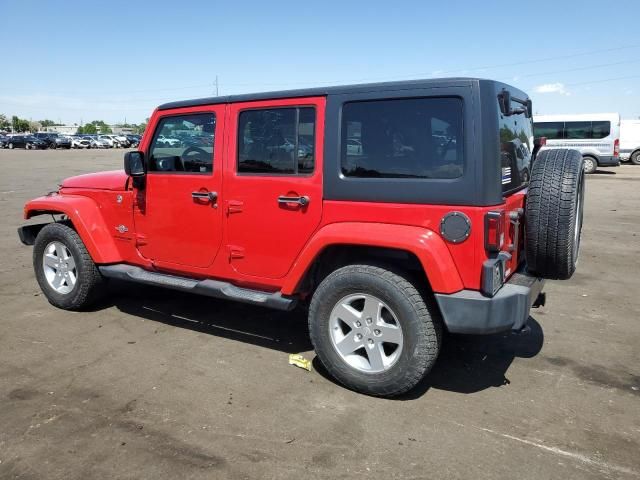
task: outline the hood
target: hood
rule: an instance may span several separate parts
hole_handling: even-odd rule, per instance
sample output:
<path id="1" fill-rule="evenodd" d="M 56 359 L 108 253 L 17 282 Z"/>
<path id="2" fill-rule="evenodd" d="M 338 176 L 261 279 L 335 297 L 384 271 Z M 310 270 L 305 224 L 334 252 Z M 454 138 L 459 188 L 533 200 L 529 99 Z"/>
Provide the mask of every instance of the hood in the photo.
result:
<path id="1" fill-rule="evenodd" d="M 117 170 L 113 171 L 94 173 L 71 177 L 62 181 L 62 188 L 83 188 L 109 190 L 124 190 L 127 178 L 126 173 L 122 170 Z"/>

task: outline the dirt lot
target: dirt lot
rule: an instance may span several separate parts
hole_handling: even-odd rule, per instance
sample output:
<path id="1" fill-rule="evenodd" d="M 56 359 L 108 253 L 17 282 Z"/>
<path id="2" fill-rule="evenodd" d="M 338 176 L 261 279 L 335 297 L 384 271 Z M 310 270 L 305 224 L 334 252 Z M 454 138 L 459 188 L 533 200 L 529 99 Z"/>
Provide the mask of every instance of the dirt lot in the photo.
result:
<path id="1" fill-rule="evenodd" d="M 0 302 L 0 478 L 51 479 L 129 478 L 229 478 L 434 478 L 575 479 L 640 477 L 640 297 L 635 289 L 639 279 L 640 224 L 640 167 L 626 166 L 589 176 L 583 246 L 579 270 L 571 281 L 547 284 L 548 306 L 534 311 L 529 334 L 485 337 L 447 336 L 443 353 L 430 378 L 416 393 L 398 400 L 374 399 L 347 391 L 326 378 L 317 364 L 312 373 L 287 365 L 287 353 L 302 352 L 313 358 L 303 315 L 282 313 L 128 284 L 111 284 L 111 298 L 89 313 L 71 313 L 55 309 L 41 295 L 31 269 L 31 248 L 20 245 L 15 230 L 21 223 L 23 202 L 54 189 L 62 178 L 76 174 L 120 167 L 122 151 L 0 151 L 0 208 Z"/>

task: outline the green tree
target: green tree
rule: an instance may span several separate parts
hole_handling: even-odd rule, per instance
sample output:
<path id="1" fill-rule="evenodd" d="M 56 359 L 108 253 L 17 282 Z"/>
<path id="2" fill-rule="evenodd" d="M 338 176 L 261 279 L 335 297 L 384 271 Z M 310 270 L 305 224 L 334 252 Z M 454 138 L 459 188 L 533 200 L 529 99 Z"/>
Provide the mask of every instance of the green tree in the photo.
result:
<path id="1" fill-rule="evenodd" d="M 79 127 L 82 128 L 84 134 L 95 134 L 97 133 L 97 129 L 95 124 L 93 123 L 89 123 L 85 125 L 83 126 L 85 127 Z"/>
<path id="2" fill-rule="evenodd" d="M 25 132 L 29 131 L 29 121 L 20 118 L 14 115 L 11 122 L 12 126 L 14 132 L 19 132 L 17 133 Z"/>
<path id="3" fill-rule="evenodd" d="M 0 114 L 0 130 L 4 130 L 9 128 L 11 125 L 7 118 L 4 114 Z"/>
<path id="4" fill-rule="evenodd" d="M 98 131 L 101 133 L 112 133 L 112 131 L 108 124 L 102 120 L 94 120 L 84 126 L 85 130 L 85 134 L 90 132 L 86 132 L 86 129 L 90 124 L 94 130 L 95 128 L 95 131 L 90 133 L 97 133 Z"/>
<path id="5" fill-rule="evenodd" d="M 55 123 L 54 121 L 47 119 L 39 121 L 39 122 L 43 128 L 45 128 L 56 125 L 56 121 Z"/>

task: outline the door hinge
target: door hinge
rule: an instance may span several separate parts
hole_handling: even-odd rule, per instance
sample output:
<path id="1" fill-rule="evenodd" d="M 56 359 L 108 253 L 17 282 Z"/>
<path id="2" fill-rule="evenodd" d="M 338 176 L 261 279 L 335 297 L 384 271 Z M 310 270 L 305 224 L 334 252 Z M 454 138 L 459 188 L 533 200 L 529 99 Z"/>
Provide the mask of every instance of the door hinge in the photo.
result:
<path id="1" fill-rule="evenodd" d="M 244 203 L 242 201 L 230 200 L 226 202 L 226 210 L 227 214 L 238 213 L 242 212 Z"/>
<path id="2" fill-rule="evenodd" d="M 227 245 L 227 246 L 229 253 L 229 260 L 238 259 L 244 258 L 245 254 L 243 253 L 245 252 L 244 248 L 236 246 L 231 245 Z"/>
<path id="3" fill-rule="evenodd" d="M 147 245 L 148 242 L 147 239 L 146 235 L 140 234 L 136 234 L 135 236 L 135 240 L 136 246 L 142 246 Z"/>

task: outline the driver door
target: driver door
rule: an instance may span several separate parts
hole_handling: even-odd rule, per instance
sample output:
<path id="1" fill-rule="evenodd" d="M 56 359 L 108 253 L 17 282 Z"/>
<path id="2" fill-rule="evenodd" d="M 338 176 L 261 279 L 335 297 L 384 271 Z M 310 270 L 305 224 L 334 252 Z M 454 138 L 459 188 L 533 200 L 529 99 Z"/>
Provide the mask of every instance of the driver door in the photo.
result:
<path id="1" fill-rule="evenodd" d="M 147 164 L 145 184 L 136 190 L 134 210 L 137 249 L 142 256 L 152 261 L 157 268 L 181 271 L 196 271 L 211 266 L 219 249 L 222 237 L 222 208 L 218 208 L 221 201 L 222 162 L 225 115 L 225 105 L 163 111 L 151 126 L 152 140 L 143 147 Z"/>

